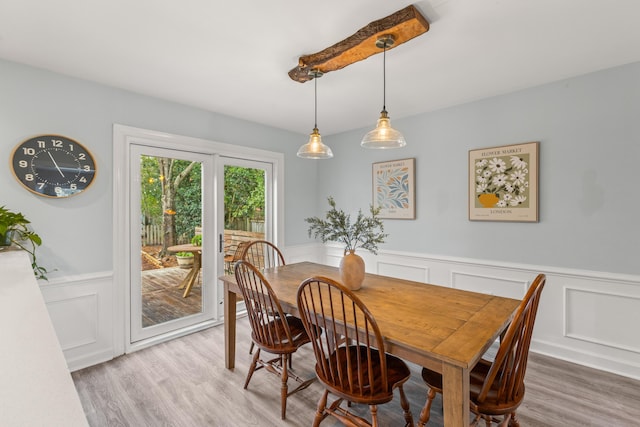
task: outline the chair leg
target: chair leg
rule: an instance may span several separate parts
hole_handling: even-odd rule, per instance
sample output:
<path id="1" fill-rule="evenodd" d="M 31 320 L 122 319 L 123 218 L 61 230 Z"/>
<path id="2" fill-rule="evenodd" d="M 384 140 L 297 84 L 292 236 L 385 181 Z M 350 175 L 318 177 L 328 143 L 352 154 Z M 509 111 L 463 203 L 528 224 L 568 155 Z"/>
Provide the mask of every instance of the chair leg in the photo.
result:
<path id="1" fill-rule="evenodd" d="M 400 396 L 400 400 L 401 406 L 403 410 L 404 416 L 406 422 L 405 427 L 412 427 L 414 426 L 412 414 L 410 410 L 410 406 L 403 389 L 402 385 L 398 386 Z"/>
<path id="2" fill-rule="evenodd" d="M 287 354 L 283 354 L 281 357 L 282 372 L 281 379 L 281 417 L 284 421 L 286 418 L 286 407 L 288 392 L 288 360 L 289 358 Z"/>
<path id="3" fill-rule="evenodd" d="M 324 413 L 326 406 L 328 395 L 328 390 L 324 390 L 323 394 L 318 403 L 316 413 L 313 424 L 313 427 L 318 427 L 323 419 L 324 417 Z"/>
<path id="4" fill-rule="evenodd" d="M 510 427 L 520 427 L 520 424 L 515 411 L 514 412 L 510 414 L 510 419 L 508 425 Z"/>
<path id="5" fill-rule="evenodd" d="M 371 416 L 371 426 L 374 427 L 379 427 L 377 415 L 377 405 L 369 405 Z"/>
<path id="6" fill-rule="evenodd" d="M 436 395 L 436 391 L 432 388 L 430 386 L 427 395 L 427 399 L 425 405 L 421 411 L 418 423 L 418 427 L 424 427 L 428 422 L 430 418 L 430 412 L 433 401 Z"/>
<path id="7" fill-rule="evenodd" d="M 254 342 L 251 342 L 249 353 L 251 355 L 254 349 Z"/>
<path id="8" fill-rule="evenodd" d="M 258 349 L 254 355 L 252 363 L 247 375 L 247 377 L 244 385 L 244 389 L 247 389 L 249 383 L 252 376 L 256 369 L 258 363 L 260 352 L 260 348 L 258 348 Z"/>

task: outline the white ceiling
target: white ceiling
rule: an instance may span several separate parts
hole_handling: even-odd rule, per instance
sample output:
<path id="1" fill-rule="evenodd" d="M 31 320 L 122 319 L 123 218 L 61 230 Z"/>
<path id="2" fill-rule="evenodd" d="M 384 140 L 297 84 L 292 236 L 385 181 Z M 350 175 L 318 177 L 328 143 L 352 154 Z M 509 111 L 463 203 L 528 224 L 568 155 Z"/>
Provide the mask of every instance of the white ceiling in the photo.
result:
<path id="1" fill-rule="evenodd" d="M 300 133 L 310 133 L 314 123 L 313 81 L 302 84 L 291 80 L 286 73 L 297 64 L 298 56 L 314 53 L 344 39 L 368 23 L 394 13 L 413 2 L 382 0 L 328 0 L 309 2 L 290 0 L 217 1 L 213 0 L 0 0 L 0 58 L 22 63 Z M 429 32 L 387 52 L 387 109 L 392 120 L 574 76 L 640 60 L 640 0 L 424 0 L 413 3 L 431 23 Z M 382 106 L 382 55 L 374 56 L 318 79 L 318 127 L 324 136 L 352 129 L 374 126 Z"/>

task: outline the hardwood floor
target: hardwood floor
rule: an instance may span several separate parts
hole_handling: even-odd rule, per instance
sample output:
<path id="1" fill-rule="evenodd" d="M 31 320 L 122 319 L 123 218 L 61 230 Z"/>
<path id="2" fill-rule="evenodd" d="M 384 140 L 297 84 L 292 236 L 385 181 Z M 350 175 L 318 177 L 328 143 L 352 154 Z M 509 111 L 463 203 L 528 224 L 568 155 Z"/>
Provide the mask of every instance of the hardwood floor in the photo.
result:
<path id="1" fill-rule="evenodd" d="M 90 426 L 220 426 L 310 426 L 322 388 L 318 382 L 288 399 L 287 421 L 280 420 L 279 379 L 262 371 L 255 373 L 247 390 L 242 389 L 250 359 L 248 352 L 250 340 L 247 318 L 238 319 L 238 339 L 236 369 L 231 371 L 224 368 L 223 326 L 213 328 L 117 358 L 112 361 L 72 373 Z M 532 353 L 530 357 L 526 383 L 527 393 L 518 413 L 522 427 L 560 426 L 565 427 L 591 426 L 628 427 L 640 425 L 640 381 L 630 379 Z M 411 366 L 413 376 L 405 386 L 415 421 L 425 401 L 426 388 L 420 378 L 420 366 Z M 404 426 L 402 411 L 397 396 L 394 401 L 379 407 L 380 426 Z M 303 377 L 313 377 L 313 356 L 310 346 L 305 346 L 294 355 L 294 370 Z M 433 405 L 429 426 L 443 426 L 441 401 L 439 395 Z M 332 419 L 326 419 L 320 426 L 332 427 L 341 425 Z M 355 405 L 352 409 L 368 415 L 368 408 Z"/>

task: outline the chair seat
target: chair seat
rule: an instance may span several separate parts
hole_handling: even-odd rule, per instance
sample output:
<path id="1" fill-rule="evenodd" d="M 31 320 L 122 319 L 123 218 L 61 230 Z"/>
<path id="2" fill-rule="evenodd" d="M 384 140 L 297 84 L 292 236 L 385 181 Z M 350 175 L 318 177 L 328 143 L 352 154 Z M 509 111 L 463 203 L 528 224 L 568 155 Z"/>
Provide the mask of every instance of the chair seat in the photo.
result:
<path id="1" fill-rule="evenodd" d="M 349 367 L 343 362 L 347 358 L 346 354 L 348 350 L 353 360 L 358 356 L 363 360 L 367 360 L 367 351 L 370 351 L 366 346 L 343 346 L 334 351 L 329 358 L 329 364 L 335 372 L 341 371 L 342 384 L 338 387 L 323 380 L 321 371 L 316 364 L 316 372 L 319 379 L 335 394 L 357 403 L 376 404 L 386 403 L 393 399 L 393 389 L 408 380 L 411 374 L 409 368 L 400 358 L 387 354 L 386 356 L 388 384 L 385 390 L 381 379 L 381 363 L 378 350 L 371 350 L 371 357 L 373 371 L 373 384 L 370 380 L 369 371 L 367 364 L 360 365 L 360 372 L 356 363 Z M 361 378 L 362 382 L 355 380 L 356 385 L 350 388 L 348 379 L 350 374 L 352 378 Z M 358 400 L 357 395 L 363 395 L 362 399 Z"/>
<path id="2" fill-rule="evenodd" d="M 498 389 L 497 391 L 498 382 L 494 382 L 495 387 L 492 387 L 483 402 L 478 402 L 478 396 L 491 366 L 493 363 L 482 358 L 473 369 L 470 374 L 470 395 L 472 406 L 475 405 L 482 413 L 494 415 L 503 415 L 511 412 L 519 406 L 524 396 L 524 382 L 520 388 L 519 397 L 516 401 L 506 403 L 498 401 Z M 426 368 L 422 369 L 422 377 L 428 386 L 436 390 L 437 392 L 442 393 L 442 375 Z"/>
<path id="3" fill-rule="evenodd" d="M 301 319 L 290 315 L 286 315 L 285 319 L 291 334 L 292 342 L 288 341 L 287 336 L 284 330 L 284 326 L 281 319 L 275 319 L 269 322 L 271 332 L 276 331 L 273 335 L 274 340 L 273 345 L 267 345 L 255 336 L 255 331 L 251 333 L 253 341 L 262 349 L 270 353 L 279 354 L 290 353 L 301 346 L 310 342 L 309 336 L 307 334 Z M 281 340 L 275 339 L 277 337 L 281 337 Z"/>

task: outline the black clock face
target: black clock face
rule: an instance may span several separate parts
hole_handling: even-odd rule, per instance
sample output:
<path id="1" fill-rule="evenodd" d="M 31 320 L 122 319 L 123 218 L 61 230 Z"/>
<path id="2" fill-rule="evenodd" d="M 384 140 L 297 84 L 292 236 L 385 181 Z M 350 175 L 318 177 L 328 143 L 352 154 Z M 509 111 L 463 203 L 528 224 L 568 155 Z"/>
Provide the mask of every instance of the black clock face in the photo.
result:
<path id="1" fill-rule="evenodd" d="M 96 175 L 96 167 L 94 159 L 87 149 L 73 139 L 58 135 L 39 135 L 21 143 L 14 149 L 11 166 L 17 180 L 33 193 L 46 197 L 61 198 L 79 194 L 90 186 Z"/>

